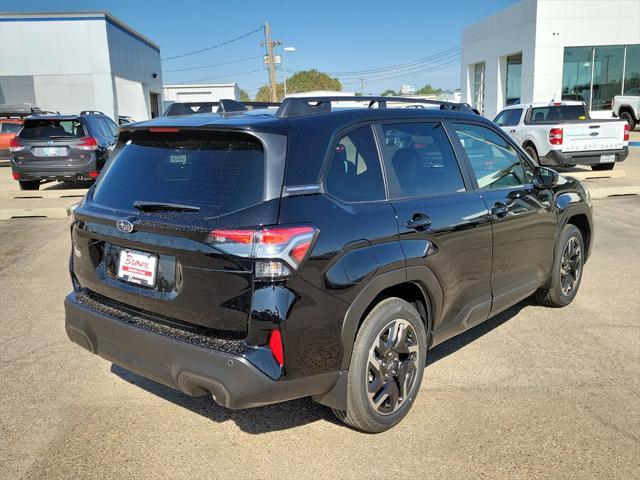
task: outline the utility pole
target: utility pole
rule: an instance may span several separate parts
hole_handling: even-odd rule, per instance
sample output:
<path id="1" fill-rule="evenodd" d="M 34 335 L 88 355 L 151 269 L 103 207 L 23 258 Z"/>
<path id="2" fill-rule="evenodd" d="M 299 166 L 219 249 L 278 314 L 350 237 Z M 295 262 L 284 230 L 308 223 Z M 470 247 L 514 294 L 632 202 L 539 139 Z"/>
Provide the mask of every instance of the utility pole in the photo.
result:
<path id="1" fill-rule="evenodd" d="M 274 44 L 279 44 L 282 42 L 273 42 L 271 38 L 271 32 L 269 22 L 266 22 L 264 28 L 265 39 L 265 43 L 267 48 L 267 60 L 269 76 L 270 88 L 270 95 L 272 103 L 277 101 L 277 94 L 276 87 L 277 89 L 275 66 L 275 60 L 274 56 L 273 51 Z"/>

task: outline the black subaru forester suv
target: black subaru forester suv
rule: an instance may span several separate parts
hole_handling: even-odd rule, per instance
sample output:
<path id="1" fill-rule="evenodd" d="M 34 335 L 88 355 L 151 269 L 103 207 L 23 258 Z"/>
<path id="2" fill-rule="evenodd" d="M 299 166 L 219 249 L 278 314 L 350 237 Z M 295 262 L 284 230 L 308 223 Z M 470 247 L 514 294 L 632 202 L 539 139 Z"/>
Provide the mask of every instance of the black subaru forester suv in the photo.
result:
<path id="1" fill-rule="evenodd" d="M 246 110 L 236 102 L 221 101 L 220 113 L 161 118 L 121 128 L 118 143 L 101 176 L 72 214 L 71 294 L 66 298 L 66 332 L 75 343 L 125 368 L 190 395 L 209 395 L 226 408 L 241 409 L 308 396 L 332 409 L 348 425 L 367 432 L 381 432 L 395 425 L 407 414 L 420 388 L 428 349 L 480 323 L 531 295 L 547 306 L 567 306 L 576 295 L 593 240 L 590 194 L 579 181 L 537 165 L 495 125 L 460 104 L 437 103 L 422 109 L 393 107 L 407 100 L 359 96 L 370 108 L 335 108 L 335 98 L 287 98 L 277 111 Z"/>

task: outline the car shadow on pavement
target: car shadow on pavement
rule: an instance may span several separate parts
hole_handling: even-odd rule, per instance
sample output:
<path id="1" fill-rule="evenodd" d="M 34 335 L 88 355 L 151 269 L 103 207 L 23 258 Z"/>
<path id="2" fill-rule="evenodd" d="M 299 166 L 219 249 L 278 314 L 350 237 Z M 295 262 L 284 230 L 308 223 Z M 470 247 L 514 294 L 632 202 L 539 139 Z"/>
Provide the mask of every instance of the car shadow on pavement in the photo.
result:
<path id="1" fill-rule="evenodd" d="M 488 320 L 432 348 L 427 355 L 427 367 L 432 364 L 459 350 L 505 323 L 515 316 L 524 308 L 530 305 L 535 305 L 535 301 L 529 297 Z"/>
<path id="2" fill-rule="evenodd" d="M 322 420 L 337 424 L 339 423 L 329 408 L 312 401 L 310 397 L 261 407 L 239 410 L 231 410 L 218 405 L 209 395 L 198 397 L 193 397 L 143 377 L 112 363 L 111 372 L 128 382 L 177 405 L 219 423 L 232 421 L 243 431 L 250 434 L 258 434 L 289 429 Z"/>
<path id="3" fill-rule="evenodd" d="M 232 421 L 243 431 L 250 434 L 258 434 L 289 429 L 322 420 L 341 425 L 329 408 L 316 403 L 309 397 L 267 406 L 241 410 L 230 410 L 219 405 L 209 396 L 193 397 L 153 381 L 112 363 L 111 372 L 126 381 L 175 404 L 219 423 Z M 487 321 L 433 348 L 428 354 L 427 367 L 464 347 L 503 324 L 518 314 L 522 308 L 533 303 L 528 298 Z"/>

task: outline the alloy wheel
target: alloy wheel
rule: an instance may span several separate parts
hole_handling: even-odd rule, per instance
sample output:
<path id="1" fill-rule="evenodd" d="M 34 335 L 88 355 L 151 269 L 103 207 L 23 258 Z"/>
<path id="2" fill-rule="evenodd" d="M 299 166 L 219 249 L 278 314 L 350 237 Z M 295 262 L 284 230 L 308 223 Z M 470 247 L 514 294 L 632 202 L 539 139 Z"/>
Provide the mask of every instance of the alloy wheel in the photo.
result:
<path id="1" fill-rule="evenodd" d="M 404 404 L 410 393 L 417 377 L 418 367 L 418 338 L 414 327 L 405 319 L 396 319 L 385 326 L 379 334 L 369 352 L 366 375 L 367 375 L 368 400 L 373 409 L 380 414 L 387 415 L 394 413 Z"/>
<path id="2" fill-rule="evenodd" d="M 582 254 L 580 245 L 578 239 L 575 237 L 571 237 L 566 244 L 563 251 L 560 268 L 560 282 L 562 294 L 566 296 L 570 295 L 575 289 L 579 281 L 582 264 Z"/>

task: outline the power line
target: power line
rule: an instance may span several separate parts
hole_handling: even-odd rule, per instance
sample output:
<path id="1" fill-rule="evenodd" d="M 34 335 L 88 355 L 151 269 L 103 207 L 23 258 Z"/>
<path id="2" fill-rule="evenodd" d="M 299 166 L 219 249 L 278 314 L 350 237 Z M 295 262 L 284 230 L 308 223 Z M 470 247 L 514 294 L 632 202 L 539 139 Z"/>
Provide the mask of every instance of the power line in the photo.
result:
<path id="1" fill-rule="evenodd" d="M 459 45 L 426 57 L 421 58 L 416 60 L 399 64 L 389 66 L 370 69 L 357 71 L 337 72 L 326 72 L 331 75 L 343 77 L 346 76 L 360 76 L 364 74 L 374 73 L 399 69 L 430 62 L 439 58 L 448 56 L 452 54 L 458 54 L 460 49 Z"/>
<path id="2" fill-rule="evenodd" d="M 362 79 L 340 82 L 346 84 L 360 84 L 361 80 L 365 80 L 369 82 L 384 80 L 406 76 L 414 74 L 424 73 L 436 71 L 440 70 L 454 64 L 458 63 L 459 59 L 456 58 L 441 64 L 433 65 L 429 67 L 425 68 L 421 67 L 413 70 L 400 73 L 396 73 L 387 75 L 383 75 L 367 77 L 363 77 Z"/>
<path id="3" fill-rule="evenodd" d="M 231 73 L 213 77 L 210 77 L 192 80 L 184 82 L 182 83 L 194 83 L 219 79 L 239 76 L 246 75 L 250 74 L 264 71 L 264 69 L 262 68 L 260 69 L 248 71 Z"/>
<path id="4" fill-rule="evenodd" d="M 196 50 L 182 54 L 170 57 L 166 57 L 161 59 L 163 61 L 175 59 L 197 54 L 214 49 L 219 47 L 224 46 L 241 39 L 249 36 L 262 30 L 265 27 L 261 26 L 251 31 L 231 39 L 208 47 Z"/>
<path id="5" fill-rule="evenodd" d="M 260 58 L 263 58 L 263 55 L 259 55 L 236 60 L 214 64 L 202 65 L 191 67 L 167 70 L 163 70 L 163 73 L 186 71 L 204 69 L 214 67 L 243 62 Z"/>

